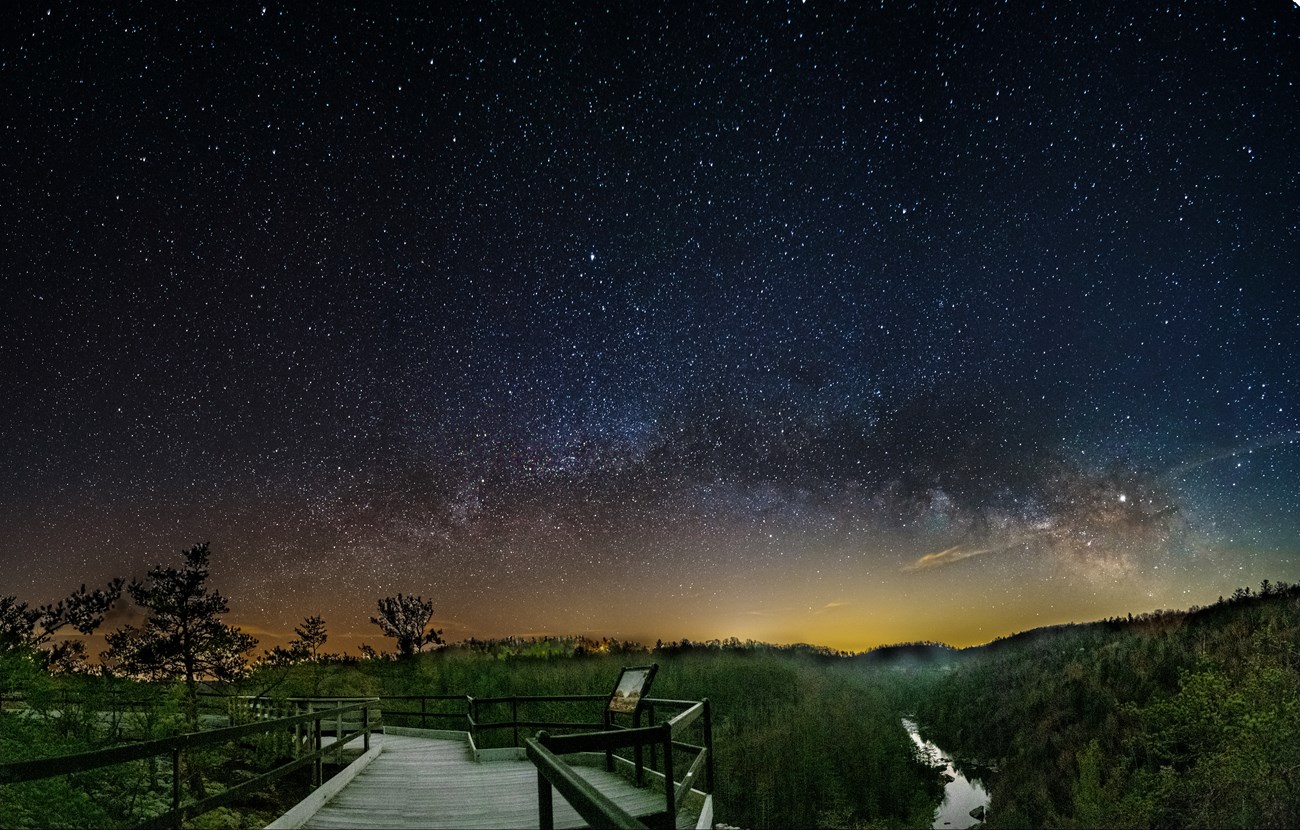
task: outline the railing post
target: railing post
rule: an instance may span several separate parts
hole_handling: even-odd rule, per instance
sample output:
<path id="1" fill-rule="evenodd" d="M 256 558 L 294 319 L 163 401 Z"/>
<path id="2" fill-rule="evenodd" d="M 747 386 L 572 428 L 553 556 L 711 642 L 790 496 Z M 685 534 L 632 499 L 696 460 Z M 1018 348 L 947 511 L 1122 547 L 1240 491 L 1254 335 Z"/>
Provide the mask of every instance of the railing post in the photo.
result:
<path id="1" fill-rule="evenodd" d="M 643 744 L 637 743 L 634 749 L 635 777 L 635 782 L 638 787 L 643 786 L 644 782 Z M 638 708 L 634 713 L 633 720 L 633 728 L 640 728 L 642 711 Z"/>
<path id="2" fill-rule="evenodd" d="M 673 739 L 671 726 L 666 722 L 662 726 L 664 755 L 663 770 L 665 778 L 666 812 L 665 827 L 675 827 L 677 811 L 675 797 L 676 784 L 674 780 L 673 748 L 672 743 Z"/>
<path id="3" fill-rule="evenodd" d="M 181 800 L 181 749 L 175 746 L 172 750 L 172 818 L 174 827 L 180 828 L 182 824 L 179 812 Z"/>
<path id="4" fill-rule="evenodd" d="M 472 696 L 466 695 L 467 705 L 467 715 L 469 722 L 471 739 L 472 739 L 476 748 L 478 747 L 477 732 L 477 707 L 475 699 Z"/>
<path id="5" fill-rule="evenodd" d="M 341 742 L 343 735 L 343 714 L 340 710 L 336 715 L 336 719 L 334 741 L 334 760 L 335 764 L 341 763 L 341 757 L 342 747 Z M 342 708 L 342 701 L 335 701 L 334 703 L 336 708 Z"/>
<path id="6" fill-rule="evenodd" d="M 553 797 L 552 786 L 539 765 L 537 772 L 538 782 L 539 830 L 554 830 Z M 538 731 L 536 738 L 538 743 L 545 747 L 549 736 L 548 731 Z"/>
<path id="7" fill-rule="evenodd" d="M 703 713 L 704 742 L 707 753 L 706 764 L 707 785 L 709 794 L 714 792 L 714 749 L 711 719 L 711 704 L 706 697 L 703 701 L 704 706 Z"/>
<path id="8" fill-rule="evenodd" d="M 650 748 L 651 756 L 650 765 L 653 770 L 658 766 L 658 743 L 651 743 Z M 648 704 L 649 720 L 650 725 L 654 725 L 656 718 L 656 712 L 654 703 Z"/>
<path id="9" fill-rule="evenodd" d="M 365 703 L 362 708 L 363 749 L 363 752 L 368 752 L 370 748 L 370 739 L 369 710 L 369 703 Z"/>
<path id="10" fill-rule="evenodd" d="M 609 710 L 607 705 L 603 714 L 603 723 L 606 730 L 612 729 L 614 722 L 613 714 Z M 606 771 L 610 772 L 614 772 L 614 754 L 612 749 L 607 749 L 605 753 L 606 757 Z"/>
<path id="11" fill-rule="evenodd" d="M 518 706 L 518 698 L 512 696 L 511 700 L 512 708 L 512 721 L 514 725 L 513 730 L 513 743 L 515 747 L 519 747 L 519 729 Z"/>
<path id="12" fill-rule="evenodd" d="M 322 734 L 321 727 L 322 719 L 318 716 L 313 720 L 314 750 L 312 784 L 314 790 L 323 783 L 323 766 L 321 753 L 322 745 Z M 313 704 L 311 711 L 315 712 Z"/>
<path id="13" fill-rule="evenodd" d="M 552 786 L 540 769 L 537 771 L 538 787 L 539 823 L 540 830 L 554 830 L 553 799 Z"/>

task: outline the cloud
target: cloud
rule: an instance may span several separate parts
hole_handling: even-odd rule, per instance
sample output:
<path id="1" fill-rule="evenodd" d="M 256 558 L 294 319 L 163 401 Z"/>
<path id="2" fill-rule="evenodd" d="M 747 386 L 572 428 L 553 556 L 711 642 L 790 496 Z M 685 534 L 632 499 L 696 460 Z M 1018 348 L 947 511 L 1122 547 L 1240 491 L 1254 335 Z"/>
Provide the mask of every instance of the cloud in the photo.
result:
<path id="1" fill-rule="evenodd" d="M 1175 478 L 1180 477 L 1196 469 L 1211 463 L 1260 450 L 1287 444 L 1300 443 L 1300 432 L 1288 432 L 1269 436 L 1239 445 L 1214 451 L 1170 469 L 1166 475 Z"/>
<path id="2" fill-rule="evenodd" d="M 1025 540 L 1019 539 L 991 546 L 978 546 L 965 543 L 960 543 L 941 551 L 924 555 L 902 569 L 905 572 L 923 571 L 945 566 L 976 556 L 1008 550 L 1021 544 Z"/>

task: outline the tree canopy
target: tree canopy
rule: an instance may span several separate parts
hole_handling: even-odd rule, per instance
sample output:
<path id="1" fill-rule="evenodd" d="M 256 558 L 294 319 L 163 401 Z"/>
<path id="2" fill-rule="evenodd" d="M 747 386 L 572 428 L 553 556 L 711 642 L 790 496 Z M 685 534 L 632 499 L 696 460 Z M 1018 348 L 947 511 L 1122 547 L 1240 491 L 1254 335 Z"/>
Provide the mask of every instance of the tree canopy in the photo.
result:
<path id="1" fill-rule="evenodd" d="M 313 615 L 304 619 L 303 624 L 294 628 L 295 638 L 291 645 L 291 650 L 312 661 L 318 661 L 321 657 L 321 650 L 328 639 L 325 622 L 321 616 Z"/>
<path id="2" fill-rule="evenodd" d="M 395 639 L 399 657 L 406 657 L 422 651 L 425 645 L 442 645 L 441 630 L 431 627 L 433 612 L 432 601 L 424 602 L 420 596 L 405 596 L 400 593 L 395 597 L 387 597 L 378 601 L 378 617 L 371 617 L 371 623 L 379 626 L 384 635 Z"/>
<path id="3" fill-rule="evenodd" d="M 90 635 L 103 621 L 105 616 L 120 596 L 124 581 L 119 578 L 111 581 L 105 589 L 88 590 L 84 584 L 75 592 L 56 603 L 33 608 L 13 595 L 0 597 L 0 652 L 27 652 L 38 656 L 49 667 L 66 669 L 82 664 L 85 653 L 84 644 L 77 640 L 66 640 L 45 648 L 59 631 L 69 627 L 84 635 Z"/>
<path id="4" fill-rule="evenodd" d="M 106 663 L 124 673 L 149 679 L 184 679 L 192 700 L 198 682 L 205 679 L 228 680 L 241 676 L 247 670 L 244 654 L 256 645 L 256 639 L 219 619 L 229 610 L 227 599 L 217 591 L 208 589 L 209 567 L 209 546 L 205 542 L 183 553 L 184 562 L 181 568 L 158 565 L 150 570 L 145 581 L 134 581 L 126 588 L 129 595 L 147 613 L 142 627 L 126 626 L 107 635 L 109 649 L 103 654 Z"/>

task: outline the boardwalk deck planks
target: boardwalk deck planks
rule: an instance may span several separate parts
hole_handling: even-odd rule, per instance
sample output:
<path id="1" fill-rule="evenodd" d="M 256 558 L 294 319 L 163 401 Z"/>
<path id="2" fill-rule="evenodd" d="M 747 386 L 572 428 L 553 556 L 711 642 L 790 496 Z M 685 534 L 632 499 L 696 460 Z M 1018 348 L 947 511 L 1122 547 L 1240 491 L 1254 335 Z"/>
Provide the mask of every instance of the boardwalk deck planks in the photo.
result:
<path id="1" fill-rule="evenodd" d="M 537 768 L 527 760 L 474 761 L 468 742 L 390 734 L 373 737 L 384 745 L 382 753 L 302 826 L 309 828 L 430 828 L 537 828 L 538 822 Z M 638 788 L 618 774 L 582 765 L 573 769 L 634 816 L 662 810 L 663 795 L 648 788 Z M 554 802 L 556 828 L 578 828 L 586 825 L 576 811 L 557 795 Z M 683 827 L 694 827 L 694 817 L 683 815 Z"/>

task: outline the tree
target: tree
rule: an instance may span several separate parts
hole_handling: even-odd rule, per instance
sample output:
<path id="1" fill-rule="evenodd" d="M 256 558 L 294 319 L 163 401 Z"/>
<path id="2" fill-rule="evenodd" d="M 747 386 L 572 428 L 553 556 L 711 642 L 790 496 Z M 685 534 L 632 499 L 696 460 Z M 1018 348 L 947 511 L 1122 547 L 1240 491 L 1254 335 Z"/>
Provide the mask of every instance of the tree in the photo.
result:
<path id="1" fill-rule="evenodd" d="M 324 620 L 318 615 L 306 617 L 301 627 L 295 627 L 294 632 L 296 636 L 290 645 L 290 650 L 299 654 L 313 662 L 319 662 L 321 655 L 320 651 L 328 638 Z"/>
<path id="2" fill-rule="evenodd" d="M 103 655 L 106 663 L 128 674 L 158 680 L 183 678 L 185 685 L 186 717 L 191 729 L 197 729 L 197 695 L 199 681 L 209 679 L 228 681 L 242 676 L 247 669 L 244 654 L 257 644 L 255 638 L 221 621 L 219 616 L 229 611 L 227 599 L 217 591 L 208 589 L 209 553 L 207 542 L 183 552 L 184 564 L 180 569 L 158 565 L 151 569 L 145 582 L 134 581 L 126 588 L 131 597 L 147 613 L 143 627 L 126 626 L 107 635 L 109 648 Z"/>
<path id="3" fill-rule="evenodd" d="M 441 630 L 430 627 L 433 614 L 432 601 L 424 602 L 420 596 L 407 597 L 400 593 L 395 598 L 391 596 L 378 601 L 378 617 L 371 617 L 371 622 L 379 627 L 384 635 L 395 639 L 399 657 L 407 657 L 423 650 L 424 646 L 430 644 L 442 645 Z"/>
<path id="4" fill-rule="evenodd" d="M 33 609 L 13 595 L 0 598 L 0 652 L 24 652 L 38 654 L 45 665 L 63 670 L 72 670 L 81 665 L 85 654 L 84 644 L 76 640 L 59 642 L 48 649 L 44 648 L 60 630 L 69 627 L 84 635 L 89 635 L 102 623 L 105 616 L 121 595 L 123 580 L 118 578 L 111 581 L 105 589 L 87 590 L 84 584 L 74 593 L 54 604 L 49 604 Z"/>

